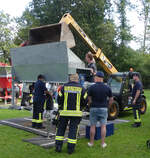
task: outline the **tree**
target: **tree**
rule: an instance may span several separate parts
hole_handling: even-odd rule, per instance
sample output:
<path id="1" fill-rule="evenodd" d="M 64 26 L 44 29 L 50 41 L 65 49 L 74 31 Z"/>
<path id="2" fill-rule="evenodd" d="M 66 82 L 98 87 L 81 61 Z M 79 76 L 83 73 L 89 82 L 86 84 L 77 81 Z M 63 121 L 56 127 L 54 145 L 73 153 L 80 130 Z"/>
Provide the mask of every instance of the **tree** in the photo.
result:
<path id="1" fill-rule="evenodd" d="M 144 53 L 148 52 L 148 50 L 150 47 L 148 45 L 150 44 L 145 44 L 149 41 L 148 37 L 150 32 L 149 33 L 150 27 L 149 19 L 150 17 L 150 0 L 141 0 L 142 7 L 142 11 L 140 13 L 140 18 L 145 20 L 143 21 L 144 23 L 144 28 L 143 39 L 142 46 L 142 50 Z"/>
<path id="2" fill-rule="evenodd" d="M 0 50 L 3 55 L 1 58 L 2 61 L 7 62 L 8 62 L 10 57 L 9 57 L 10 55 L 9 54 L 10 48 L 14 47 L 14 45 L 12 41 L 13 37 L 13 28 L 10 26 L 11 20 L 8 14 L 6 14 L 1 11 L 0 12 Z"/>
<path id="3" fill-rule="evenodd" d="M 40 26 L 40 23 L 37 17 L 35 17 L 31 10 L 31 8 L 26 8 L 21 17 L 15 19 L 17 26 L 17 30 L 16 34 L 17 34 L 15 38 L 14 39 L 14 43 L 17 45 L 19 45 L 24 41 L 28 40 L 29 30 L 31 28 L 33 28 L 37 26 Z"/>
<path id="4" fill-rule="evenodd" d="M 117 9 L 119 14 L 119 18 L 120 24 L 118 28 L 119 32 L 119 38 L 121 47 L 122 46 L 127 46 L 127 44 L 131 41 L 132 37 L 132 35 L 130 33 L 130 29 L 126 15 L 127 8 L 130 6 L 129 0 L 118 0 L 116 4 L 117 5 Z"/>
<path id="5" fill-rule="evenodd" d="M 112 56 L 111 55 L 112 53 L 111 48 L 114 43 L 115 35 L 116 35 L 114 22 L 109 19 L 111 18 L 106 18 L 106 15 L 110 14 L 110 4 L 109 0 L 100 0 L 102 1 L 96 0 L 62 0 L 33 0 L 30 5 L 25 11 L 20 19 L 21 23 L 20 28 L 18 32 L 18 36 L 16 42 L 17 43 L 21 42 L 21 40 L 25 40 L 28 38 L 27 35 L 28 30 L 32 27 L 50 24 L 57 23 L 59 22 L 64 13 L 69 12 L 81 27 L 93 41 L 98 47 L 102 48 L 105 53 L 106 51 L 106 55 Z M 82 59 L 84 59 L 85 53 L 89 50 L 73 30 L 72 30 L 75 36 L 76 42 L 76 47 L 72 50 Z"/>

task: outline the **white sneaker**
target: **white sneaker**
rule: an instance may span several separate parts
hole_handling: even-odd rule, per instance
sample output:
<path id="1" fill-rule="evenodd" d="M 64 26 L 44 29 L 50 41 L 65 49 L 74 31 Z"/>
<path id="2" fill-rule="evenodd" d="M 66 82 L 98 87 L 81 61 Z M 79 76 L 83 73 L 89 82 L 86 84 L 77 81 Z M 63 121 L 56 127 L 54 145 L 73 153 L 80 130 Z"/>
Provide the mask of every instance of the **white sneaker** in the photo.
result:
<path id="1" fill-rule="evenodd" d="M 88 146 L 91 147 L 93 146 L 93 143 L 92 145 L 89 141 L 88 144 Z"/>
<path id="2" fill-rule="evenodd" d="M 103 144 L 101 144 L 102 149 L 103 148 L 107 147 L 107 144 L 105 143 Z"/>

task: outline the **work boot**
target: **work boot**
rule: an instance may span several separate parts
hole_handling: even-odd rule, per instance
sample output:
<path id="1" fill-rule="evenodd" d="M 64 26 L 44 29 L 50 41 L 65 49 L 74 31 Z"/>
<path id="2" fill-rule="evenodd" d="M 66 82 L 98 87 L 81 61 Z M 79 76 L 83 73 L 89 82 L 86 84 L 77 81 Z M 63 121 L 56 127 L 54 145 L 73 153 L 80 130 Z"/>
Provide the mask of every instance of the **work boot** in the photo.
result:
<path id="1" fill-rule="evenodd" d="M 44 128 L 43 124 L 40 123 L 36 125 L 38 126 L 35 128 L 40 129 L 45 129 L 45 126 Z"/>
<path id="2" fill-rule="evenodd" d="M 32 122 L 32 128 L 36 128 L 36 124 L 37 125 L 35 122 Z"/>
<path id="3" fill-rule="evenodd" d="M 135 127 L 136 128 L 141 126 L 141 123 L 135 123 L 131 125 L 133 126 L 131 127 Z"/>
<path id="4" fill-rule="evenodd" d="M 46 127 L 42 126 L 38 126 L 35 128 L 40 129 L 46 129 Z"/>
<path id="5" fill-rule="evenodd" d="M 56 146 L 55 152 L 56 151 L 57 152 L 61 152 L 61 146 Z"/>
<path id="6" fill-rule="evenodd" d="M 72 148 L 68 147 L 68 154 L 72 154 L 74 152 L 74 148 Z"/>
<path id="7" fill-rule="evenodd" d="M 68 154 L 72 155 L 71 154 L 75 151 L 71 150 L 68 150 Z"/>

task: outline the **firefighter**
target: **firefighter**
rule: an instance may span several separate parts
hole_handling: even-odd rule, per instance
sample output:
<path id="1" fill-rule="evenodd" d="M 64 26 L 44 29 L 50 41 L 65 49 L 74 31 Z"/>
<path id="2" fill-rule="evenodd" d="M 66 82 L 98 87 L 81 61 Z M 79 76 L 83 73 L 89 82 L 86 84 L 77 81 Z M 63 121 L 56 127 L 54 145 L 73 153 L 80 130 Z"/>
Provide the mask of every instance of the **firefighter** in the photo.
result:
<path id="1" fill-rule="evenodd" d="M 37 79 L 38 79 L 36 83 L 35 84 L 34 90 L 33 105 L 33 112 L 32 127 L 35 128 L 41 129 L 44 128 L 42 123 L 43 121 L 42 117 L 43 118 L 44 105 L 45 99 L 45 94 L 49 94 L 49 93 L 46 88 L 44 81 L 44 76 L 40 74 Z"/>
<path id="2" fill-rule="evenodd" d="M 132 126 L 135 127 L 140 127 L 141 125 L 140 113 L 141 103 L 142 96 L 141 96 L 143 89 L 143 87 L 139 77 L 140 77 L 139 74 L 140 73 L 134 73 L 133 75 L 133 79 L 135 82 L 132 92 L 132 99 L 133 101 L 132 102 L 133 108 L 134 120 L 135 118 L 134 123 Z"/>
<path id="3" fill-rule="evenodd" d="M 29 93 L 30 91 L 29 96 L 29 105 L 32 105 L 33 103 L 33 96 L 34 88 L 34 84 L 33 82 L 30 86 L 29 84 Z"/>
<path id="4" fill-rule="evenodd" d="M 59 113 L 60 114 L 57 132 L 56 133 L 56 139 L 55 137 L 56 143 L 56 152 L 61 152 L 61 151 L 63 144 L 64 136 L 66 128 L 69 122 L 69 130 L 67 142 L 68 142 L 67 148 L 68 150 L 68 154 L 72 154 L 74 152 L 75 146 L 77 142 L 77 138 L 79 126 L 82 116 L 82 107 L 86 106 L 87 102 L 87 94 L 85 90 L 78 82 L 79 78 L 78 74 L 72 74 L 70 77 L 70 81 L 64 85 L 61 89 L 58 94 Z"/>

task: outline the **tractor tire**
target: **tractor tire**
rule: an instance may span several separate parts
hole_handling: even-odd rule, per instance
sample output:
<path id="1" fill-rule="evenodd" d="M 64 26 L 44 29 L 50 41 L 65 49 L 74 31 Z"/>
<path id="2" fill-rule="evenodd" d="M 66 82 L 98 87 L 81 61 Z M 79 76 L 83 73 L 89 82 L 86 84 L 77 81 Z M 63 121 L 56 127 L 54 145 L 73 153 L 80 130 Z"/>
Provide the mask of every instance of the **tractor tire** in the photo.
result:
<path id="1" fill-rule="evenodd" d="M 147 109 L 147 105 L 146 100 L 145 98 L 142 98 L 141 104 L 141 108 L 140 111 L 141 109 L 141 114 L 145 114 Z"/>
<path id="2" fill-rule="evenodd" d="M 118 105 L 117 101 L 113 101 L 112 105 L 108 108 L 108 120 L 113 120 L 117 118 L 119 114 L 119 103 Z"/>

